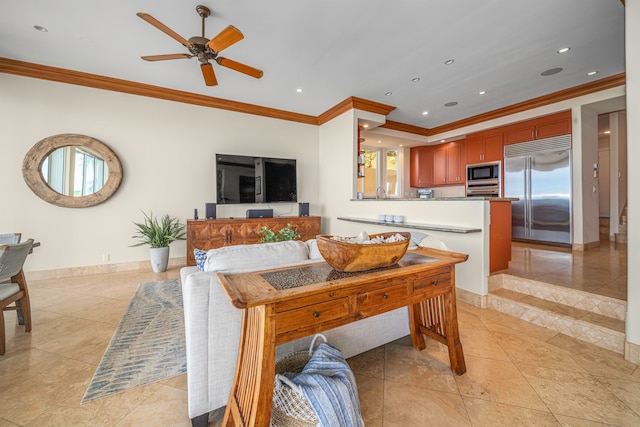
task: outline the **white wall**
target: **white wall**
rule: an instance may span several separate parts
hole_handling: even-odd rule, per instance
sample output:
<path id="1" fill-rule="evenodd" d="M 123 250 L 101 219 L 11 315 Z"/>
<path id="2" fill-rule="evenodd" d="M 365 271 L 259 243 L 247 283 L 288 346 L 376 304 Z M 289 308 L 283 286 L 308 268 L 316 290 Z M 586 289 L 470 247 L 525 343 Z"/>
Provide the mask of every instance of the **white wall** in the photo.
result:
<path id="1" fill-rule="evenodd" d="M 575 185 L 576 180 L 580 180 L 582 198 L 581 205 L 573 204 L 574 211 L 573 215 L 574 219 L 578 215 L 582 215 L 582 232 L 581 241 L 575 238 L 579 236 L 574 227 L 574 243 L 585 243 L 599 242 L 599 203 L 598 180 L 593 173 L 594 169 L 593 165 L 599 161 L 598 156 L 598 113 L 587 106 L 581 106 L 581 138 L 580 151 L 575 150 L 577 143 L 574 147 L 572 168 L 573 166 L 574 192 L 578 192 Z"/>
<path id="2" fill-rule="evenodd" d="M 131 237 L 135 232 L 132 222 L 142 220 L 141 210 L 173 215 L 184 221 L 192 217 L 196 207 L 204 218 L 204 204 L 216 201 L 214 153 L 296 158 L 298 166 L 298 200 L 310 202 L 312 215 L 320 214 L 318 142 L 319 128 L 315 126 L 125 94 L 4 74 L 0 74 L 0 168 L 3 172 L 1 187 L 0 232 L 23 232 L 23 238 L 31 237 L 43 244 L 28 259 L 25 269 L 31 271 L 87 266 L 102 264 L 104 254 L 110 254 L 110 264 L 148 260 L 147 247 L 128 247 L 135 242 Z M 79 133 L 94 137 L 111 147 L 120 157 L 124 170 L 124 178 L 118 193 L 101 205 L 80 209 L 63 208 L 46 203 L 33 194 L 22 178 L 21 168 L 25 153 L 42 138 L 62 133 Z M 219 206 L 218 217 L 243 217 L 249 205 Z M 297 204 L 270 204 L 277 215 L 297 215 Z M 186 257 L 185 241 L 171 244 L 171 257 Z"/>
<path id="3" fill-rule="evenodd" d="M 636 118 L 627 121 L 627 152 L 628 166 L 627 171 L 628 183 L 628 260 L 633 262 L 628 262 L 628 291 L 627 295 L 628 307 L 626 322 L 627 341 L 640 346 L 640 264 L 636 261 L 640 259 L 640 168 L 637 167 L 637 163 L 640 159 L 640 120 L 637 119 L 640 115 L 640 1 L 627 1 L 625 11 L 626 22 L 625 22 L 627 106 L 627 116 Z"/>

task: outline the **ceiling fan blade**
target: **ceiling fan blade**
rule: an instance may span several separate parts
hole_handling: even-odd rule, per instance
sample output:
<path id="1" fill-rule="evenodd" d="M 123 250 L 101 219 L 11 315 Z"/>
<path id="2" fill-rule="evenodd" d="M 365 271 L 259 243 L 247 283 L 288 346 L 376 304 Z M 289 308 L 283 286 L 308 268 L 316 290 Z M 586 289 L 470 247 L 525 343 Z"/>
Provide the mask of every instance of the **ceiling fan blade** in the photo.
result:
<path id="1" fill-rule="evenodd" d="M 218 84 L 217 81 L 213 68 L 212 64 L 208 63 L 204 63 L 206 64 L 200 64 L 202 73 L 205 81 L 206 86 L 214 86 Z"/>
<path id="2" fill-rule="evenodd" d="M 183 53 L 179 53 L 181 54 L 166 54 L 156 55 L 144 56 L 140 57 L 144 60 L 149 61 L 160 61 L 164 60 L 183 59 L 188 59 L 192 57 L 192 55 Z"/>
<path id="3" fill-rule="evenodd" d="M 218 57 L 216 60 L 219 65 L 226 67 L 245 74 L 258 79 L 263 76 L 263 71 L 249 66 L 223 57 Z"/>
<path id="4" fill-rule="evenodd" d="M 144 20 L 158 29 L 171 37 L 186 47 L 190 47 L 194 45 L 193 44 L 181 36 L 159 21 L 150 15 L 142 12 L 138 12 L 137 16 Z"/>
<path id="5" fill-rule="evenodd" d="M 220 52 L 230 46 L 243 39 L 244 37 L 242 33 L 234 26 L 230 25 L 209 41 L 208 46 L 210 49 L 216 52 Z"/>

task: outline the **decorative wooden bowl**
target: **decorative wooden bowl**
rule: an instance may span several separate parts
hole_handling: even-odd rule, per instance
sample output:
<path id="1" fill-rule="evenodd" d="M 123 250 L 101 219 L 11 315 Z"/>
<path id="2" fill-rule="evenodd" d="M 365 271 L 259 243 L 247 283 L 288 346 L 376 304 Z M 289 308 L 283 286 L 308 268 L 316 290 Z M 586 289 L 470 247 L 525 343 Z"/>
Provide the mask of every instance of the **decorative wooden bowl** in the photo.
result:
<path id="1" fill-rule="evenodd" d="M 390 266 L 395 264 L 402 258 L 406 251 L 410 242 L 410 232 L 390 232 L 371 235 L 372 239 L 377 236 L 384 236 L 385 238 L 397 234 L 404 236 L 407 240 L 390 243 L 362 244 L 350 243 L 332 239 L 330 235 L 318 235 L 316 238 L 319 251 L 327 263 L 337 271 L 346 272 L 355 272 Z"/>

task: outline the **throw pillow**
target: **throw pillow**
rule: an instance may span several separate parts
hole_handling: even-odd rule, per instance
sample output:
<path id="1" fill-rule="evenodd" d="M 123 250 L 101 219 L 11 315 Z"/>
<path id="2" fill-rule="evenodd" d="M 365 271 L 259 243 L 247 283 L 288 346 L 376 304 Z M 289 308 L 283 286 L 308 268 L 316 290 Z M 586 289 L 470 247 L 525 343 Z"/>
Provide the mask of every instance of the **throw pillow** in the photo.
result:
<path id="1" fill-rule="evenodd" d="M 205 271 L 249 271 L 282 266 L 306 260 L 309 258 L 309 251 L 307 245 L 301 241 L 294 240 L 290 241 L 229 246 L 213 249 L 207 252 L 207 259 L 204 266 Z"/>
<path id="2" fill-rule="evenodd" d="M 310 239 L 305 242 L 307 245 L 309 249 L 309 259 L 323 259 L 323 257 L 318 248 L 317 241 L 316 239 Z"/>
<path id="3" fill-rule="evenodd" d="M 199 271 L 204 271 L 205 261 L 206 263 L 207 257 L 207 251 L 198 249 L 194 249 L 194 254 L 196 265 L 197 266 Z"/>

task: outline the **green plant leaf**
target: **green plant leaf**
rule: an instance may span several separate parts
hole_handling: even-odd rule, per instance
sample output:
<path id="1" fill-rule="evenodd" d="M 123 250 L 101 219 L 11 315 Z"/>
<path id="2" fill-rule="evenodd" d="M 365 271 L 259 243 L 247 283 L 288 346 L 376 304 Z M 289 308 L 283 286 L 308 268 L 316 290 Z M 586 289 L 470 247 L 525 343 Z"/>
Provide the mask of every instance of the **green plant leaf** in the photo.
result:
<path id="1" fill-rule="evenodd" d="M 177 218 L 172 218 L 166 213 L 158 222 L 158 217 L 154 217 L 152 212 L 148 216 L 143 210 L 144 222 L 140 223 L 134 221 L 137 231 L 132 237 L 139 240 L 139 243 L 130 246 L 135 246 L 148 245 L 153 248 L 166 247 L 172 242 L 178 240 L 185 240 L 185 225 L 181 224 Z"/>

